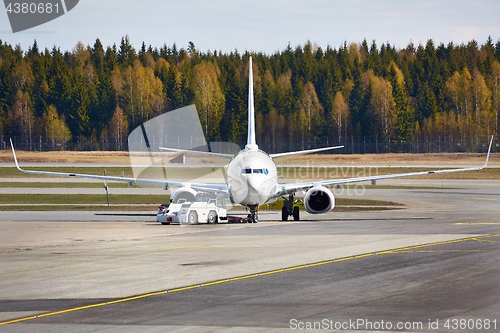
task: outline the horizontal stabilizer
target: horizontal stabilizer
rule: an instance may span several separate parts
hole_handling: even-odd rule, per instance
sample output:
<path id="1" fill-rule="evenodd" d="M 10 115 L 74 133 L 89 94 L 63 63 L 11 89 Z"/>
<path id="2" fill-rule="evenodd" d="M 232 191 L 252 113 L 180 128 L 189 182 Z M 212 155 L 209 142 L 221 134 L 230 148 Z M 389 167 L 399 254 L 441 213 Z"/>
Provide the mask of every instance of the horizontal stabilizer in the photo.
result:
<path id="1" fill-rule="evenodd" d="M 163 147 L 159 147 L 159 149 L 170 152 L 186 153 L 190 153 L 195 154 L 207 156 L 218 157 L 230 159 L 231 159 L 235 156 L 232 154 L 216 153 L 212 152 L 198 151 L 193 150 L 181 149 Z"/>
<path id="2" fill-rule="evenodd" d="M 314 153 L 324 151 L 330 150 L 343 148 L 345 146 L 335 146 L 331 147 L 327 147 L 314 149 L 297 151 L 291 152 L 282 153 L 270 154 L 270 157 L 276 159 L 274 158 L 288 157 L 286 156 L 298 155 Z"/>

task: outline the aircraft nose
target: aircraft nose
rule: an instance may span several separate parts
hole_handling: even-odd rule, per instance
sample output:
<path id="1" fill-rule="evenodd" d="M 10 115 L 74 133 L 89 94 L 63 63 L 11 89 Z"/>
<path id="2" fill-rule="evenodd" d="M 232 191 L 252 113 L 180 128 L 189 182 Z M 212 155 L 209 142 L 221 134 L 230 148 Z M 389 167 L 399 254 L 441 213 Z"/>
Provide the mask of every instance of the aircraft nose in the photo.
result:
<path id="1" fill-rule="evenodd" d="M 269 185 L 266 181 L 266 178 L 261 176 L 257 176 L 253 177 L 248 177 L 247 180 L 248 195 L 249 201 L 261 204 L 267 200 L 269 196 Z"/>
<path id="2" fill-rule="evenodd" d="M 248 187 L 252 194 L 253 193 L 258 192 L 261 188 L 263 184 L 263 180 L 258 178 L 261 178 L 259 177 L 248 177 L 247 179 L 247 183 Z"/>
<path id="3" fill-rule="evenodd" d="M 270 181 L 268 176 L 263 174 L 242 174 L 240 177 L 232 179 L 228 181 L 228 188 L 234 201 L 243 205 L 260 205 L 267 201 L 271 195 L 275 193 L 275 188 L 271 185 L 275 182 Z"/>

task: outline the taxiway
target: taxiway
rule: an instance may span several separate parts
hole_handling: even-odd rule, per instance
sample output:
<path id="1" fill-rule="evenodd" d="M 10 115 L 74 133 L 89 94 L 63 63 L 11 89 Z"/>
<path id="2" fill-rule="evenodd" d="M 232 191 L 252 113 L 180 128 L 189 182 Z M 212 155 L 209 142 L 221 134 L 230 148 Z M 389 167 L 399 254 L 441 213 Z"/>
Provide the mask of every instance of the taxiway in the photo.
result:
<path id="1" fill-rule="evenodd" d="M 371 199 L 391 200 L 405 203 L 407 208 L 384 211 L 347 212 L 318 215 L 302 214 L 301 222 L 278 222 L 279 214 L 261 214 L 259 224 L 230 224 L 185 226 L 163 226 L 155 223 L 154 212 L 0 212 L 0 331 L 5 332 L 43 332 L 66 331 L 76 332 L 117 331 L 141 332 L 188 331 L 284 331 L 316 323 L 341 324 L 359 320 L 377 325 L 390 323 L 394 332 L 398 323 L 422 323 L 422 327 L 412 327 L 409 331 L 450 331 L 443 325 L 464 319 L 469 326 L 460 331 L 485 331 L 476 325 L 490 319 L 490 332 L 500 328 L 500 181 L 479 181 L 399 180 L 398 184 L 427 186 L 425 189 L 370 189 L 368 185 L 362 195 Z M 440 325 L 437 330 L 428 327 L 436 322 Z M 370 327 L 351 327 L 369 331 Z"/>

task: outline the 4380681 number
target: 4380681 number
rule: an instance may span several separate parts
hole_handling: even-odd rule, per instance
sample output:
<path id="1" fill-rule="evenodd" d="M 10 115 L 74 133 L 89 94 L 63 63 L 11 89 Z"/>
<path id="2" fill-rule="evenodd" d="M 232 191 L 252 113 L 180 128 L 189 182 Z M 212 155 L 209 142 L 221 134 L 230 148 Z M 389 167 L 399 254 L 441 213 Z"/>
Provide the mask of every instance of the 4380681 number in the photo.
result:
<path id="1" fill-rule="evenodd" d="M 9 3 L 6 9 L 7 13 L 12 14 L 10 13 L 19 14 L 50 14 L 54 13 L 59 14 L 59 3 L 52 4 L 54 3 L 46 2 L 48 3 Z"/>
<path id="2" fill-rule="evenodd" d="M 445 329 L 458 330 L 497 330 L 497 319 L 492 320 L 488 319 L 447 319 L 443 326 Z"/>

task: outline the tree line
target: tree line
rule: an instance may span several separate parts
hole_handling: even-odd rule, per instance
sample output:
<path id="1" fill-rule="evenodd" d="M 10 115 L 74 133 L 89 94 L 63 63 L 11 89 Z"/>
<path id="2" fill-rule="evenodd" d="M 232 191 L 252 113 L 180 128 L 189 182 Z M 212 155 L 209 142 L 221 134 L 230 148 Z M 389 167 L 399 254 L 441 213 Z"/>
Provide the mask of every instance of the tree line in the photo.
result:
<path id="1" fill-rule="evenodd" d="M 143 43 L 137 52 L 125 35 L 119 45 L 104 47 L 98 38 L 91 47 L 78 42 L 72 51 L 63 52 L 57 47 L 40 50 L 36 41 L 24 52 L 19 45 L 13 47 L 0 41 L 0 130 L 2 142 L 14 137 L 17 144 L 29 150 L 64 148 L 87 149 L 90 141 L 91 149 L 127 150 L 127 135 L 143 122 L 160 114 L 195 103 L 207 141 L 227 141 L 244 145 L 247 132 L 248 57 L 252 54 L 253 62 L 257 140 L 259 146 L 269 152 L 311 148 L 319 145 L 350 143 L 353 137 L 362 138 L 364 142 L 398 145 L 413 143 L 423 138 L 457 144 L 466 149 L 474 149 L 480 137 L 499 134 L 500 88 L 500 40 L 495 44 L 491 38 L 481 45 L 474 40 L 458 45 L 452 43 L 436 45 L 431 39 L 425 45 L 409 43 L 406 48 L 398 49 L 388 43 L 378 46 L 376 42 L 346 43 L 337 48 L 329 46 L 325 49 L 310 42 L 271 54 L 210 51 L 200 52 L 191 41 L 186 48 L 164 45 L 159 48 Z"/>

